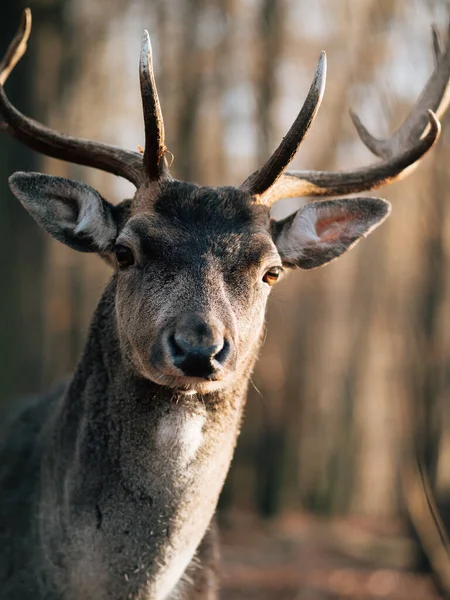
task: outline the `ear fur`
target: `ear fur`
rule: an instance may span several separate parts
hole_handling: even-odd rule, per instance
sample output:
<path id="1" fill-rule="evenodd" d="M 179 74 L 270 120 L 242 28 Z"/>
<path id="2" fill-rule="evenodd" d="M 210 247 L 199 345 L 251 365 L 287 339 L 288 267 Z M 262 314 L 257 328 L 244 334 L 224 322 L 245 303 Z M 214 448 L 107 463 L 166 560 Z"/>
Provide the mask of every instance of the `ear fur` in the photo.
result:
<path id="1" fill-rule="evenodd" d="M 284 264 L 289 267 L 299 267 L 303 269 L 312 269 L 326 264 L 334 260 L 354 246 L 361 238 L 365 237 L 381 224 L 390 213 L 391 207 L 389 203 L 381 199 L 364 197 L 341 200 L 336 200 L 310 203 L 286 219 L 274 223 L 274 240 Z"/>
<path id="2" fill-rule="evenodd" d="M 56 239 L 74 249 L 83 252 L 110 252 L 118 235 L 118 209 L 106 201 L 92 188 L 88 185 L 63 178 L 36 173 L 17 172 L 9 178 L 10 189 L 37 222 Z"/>

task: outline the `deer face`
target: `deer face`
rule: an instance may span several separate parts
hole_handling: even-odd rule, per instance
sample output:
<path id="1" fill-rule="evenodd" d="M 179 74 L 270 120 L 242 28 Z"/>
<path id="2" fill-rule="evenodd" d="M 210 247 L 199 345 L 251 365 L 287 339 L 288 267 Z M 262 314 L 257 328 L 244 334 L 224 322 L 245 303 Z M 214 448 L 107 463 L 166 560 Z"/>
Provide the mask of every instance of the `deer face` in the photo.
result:
<path id="1" fill-rule="evenodd" d="M 88 186 L 60 178 L 30 173 L 17 173 L 9 179 L 12 190 L 36 220 L 57 239 L 77 250 L 106 254 L 117 268 L 116 313 L 117 328 L 124 358 L 131 361 L 138 374 L 159 384 L 187 391 L 212 391 L 227 385 L 246 368 L 254 355 L 262 330 L 266 302 L 271 286 L 283 271 L 297 266 L 307 269 L 324 264 L 342 254 L 388 214 L 389 205 L 382 200 L 367 198 L 311 204 L 282 222 L 271 221 L 268 209 L 247 192 L 234 188 L 208 188 L 171 180 L 140 188 L 131 206 L 127 202 L 114 207 Z"/>
<path id="2" fill-rule="evenodd" d="M 210 391 L 227 384 L 248 360 L 258 340 L 263 322 L 265 305 L 270 286 L 267 272 L 277 275 L 282 269 L 281 260 L 271 237 L 268 209 L 254 203 L 248 195 L 234 188 L 211 189 L 179 182 L 167 182 L 153 201 L 128 220 L 116 240 L 116 253 L 118 264 L 117 300 L 116 305 L 118 326 L 123 346 L 141 374 L 160 384 L 191 390 Z"/>
<path id="3" fill-rule="evenodd" d="M 290 130 L 265 164 L 246 179 L 239 188 L 206 188 L 173 180 L 168 171 L 163 120 L 153 74 L 149 35 L 144 33 L 140 64 L 140 78 L 146 140 L 144 154 L 59 134 L 21 115 L 8 101 L 2 85 L 25 50 L 32 20 L 27 9 L 18 33 L 0 65 L 0 129 L 44 154 L 122 175 L 138 187 L 134 200 L 113 207 L 89 186 L 64 179 L 37 174 L 17 173 L 10 178 L 11 189 L 30 213 L 52 236 L 79 251 L 102 253 L 117 267 L 116 318 L 122 351 L 140 375 L 163 385 L 188 390 L 213 390 L 225 385 L 249 365 L 261 333 L 268 290 L 283 270 L 296 267 L 308 269 L 323 265 L 338 257 L 382 222 L 389 212 L 389 203 L 372 197 L 311 203 L 280 223 L 270 220 L 269 206 L 280 198 L 306 196 L 335 196 L 372 189 L 394 180 L 419 160 L 439 138 L 440 126 L 430 107 L 442 113 L 450 96 L 446 92 L 450 46 L 444 51 L 434 39 L 436 68 L 413 112 L 391 140 L 377 140 L 370 135 L 356 116 L 352 116 L 358 132 L 365 144 L 383 160 L 369 167 L 341 173 L 285 171 L 313 121 L 323 96 L 327 61 L 322 52 L 308 96 Z"/>

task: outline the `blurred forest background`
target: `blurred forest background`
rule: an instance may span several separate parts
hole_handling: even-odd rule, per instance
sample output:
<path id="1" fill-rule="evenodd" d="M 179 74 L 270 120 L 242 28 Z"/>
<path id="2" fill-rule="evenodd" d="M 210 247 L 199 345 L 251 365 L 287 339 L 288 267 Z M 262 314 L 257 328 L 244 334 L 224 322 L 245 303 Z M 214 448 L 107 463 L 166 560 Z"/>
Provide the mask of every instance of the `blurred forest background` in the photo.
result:
<path id="1" fill-rule="evenodd" d="M 221 502 L 226 598 L 437 598 L 430 581 L 413 574 L 430 559 L 450 585 L 450 565 L 421 488 L 420 470 L 425 470 L 445 522 L 450 523 L 450 118 L 444 118 L 442 139 L 412 176 L 378 193 L 393 202 L 393 215 L 374 235 L 336 263 L 313 272 L 296 272 L 274 289 L 269 305 L 267 337 L 254 375 L 243 432 Z M 238 184 L 269 156 L 294 119 L 309 88 L 319 53 L 324 48 L 328 55 L 328 84 L 320 114 L 293 164 L 293 168 L 344 169 L 376 162 L 359 140 L 347 112 L 351 105 L 375 135 L 386 136 L 403 120 L 433 69 L 430 26 L 434 21 L 446 37 L 450 8 L 447 0 L 95 0 L 3 0 L 0 12 L 0 50 L 3 54 L 17 27 L 23 7 L 32 7 L 34 25 L 28 52 L 6 84 L 8 95 L 22 111 L 63 132 L 134 148 L 144 143 L 137 67 L 142 28 L 149 28 L 154 50 L 157 82 L 166 123 L 167 145 L 175 157 L 173 175 L 204 184 Z M 40 390 L 73 370 L 85 340 L 91 316 L 110 272 L 100 259 L 72 251 L 44 235 L 9 192 L 6 179 L 14 170 L 38 170 L 87 182 L 113 202 L 132 195 L 131 185 L 103 173 L 37 156 L 6 137 L 0 139 L 0 411 L 3 416 L 21 395 Z M 272 209 L 275 216 L 285 216 L 301 203 L 286 199 Z"/>

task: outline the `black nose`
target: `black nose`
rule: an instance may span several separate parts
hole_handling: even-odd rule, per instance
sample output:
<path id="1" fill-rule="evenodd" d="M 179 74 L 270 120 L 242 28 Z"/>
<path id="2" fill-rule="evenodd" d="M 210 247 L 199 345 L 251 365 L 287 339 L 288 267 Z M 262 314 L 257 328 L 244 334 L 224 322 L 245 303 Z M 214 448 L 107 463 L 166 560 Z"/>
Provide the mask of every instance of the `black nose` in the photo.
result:
<path id="1" fill-rule="evenodd" d="M 231 354 L 231 345 L 224 333 L 224 328 L 220 322 L 211 319 L 207 321 L 195 315 L 191 315 L 178 322 L 174 330 L 168 337 L 169 350 L 173 364 L 183 372 L 186 376 L 203 378 L 213 380 L 218 378 Z"/>

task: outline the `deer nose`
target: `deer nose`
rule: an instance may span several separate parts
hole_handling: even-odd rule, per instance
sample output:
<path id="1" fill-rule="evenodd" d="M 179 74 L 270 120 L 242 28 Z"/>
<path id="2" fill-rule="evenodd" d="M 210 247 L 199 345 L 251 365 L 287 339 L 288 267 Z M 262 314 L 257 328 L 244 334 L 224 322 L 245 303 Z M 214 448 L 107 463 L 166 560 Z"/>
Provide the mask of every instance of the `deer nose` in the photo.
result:
<path id="1" fill-rule="evenodd" d="M 187 376 L 203 378 L 213 380 L 218 378 L 231 354 L 231 345 L 224 333 L 224 327 L 219 321 L 211 319 L 207 321 L 196 315 L 191 315 L 178 322 L 174 330 L 168 339 L 169 350 L 173 364 Z"/>

